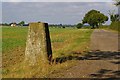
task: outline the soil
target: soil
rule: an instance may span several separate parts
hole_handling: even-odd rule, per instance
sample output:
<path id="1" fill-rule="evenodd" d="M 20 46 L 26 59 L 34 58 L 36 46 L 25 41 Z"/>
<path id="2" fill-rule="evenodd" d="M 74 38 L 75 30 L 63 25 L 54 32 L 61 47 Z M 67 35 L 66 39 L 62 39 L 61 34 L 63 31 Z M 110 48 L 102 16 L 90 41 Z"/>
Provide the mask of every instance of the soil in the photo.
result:
<path id="1" fill-rule="evenodd" d="M 2 58 L 2 68 L 9 68 L 9 67 L 19 63 L 23 61 L 24 59 L 25 48 L 23 47 L 18 47 L 16 48 L 8 51 L 7 50 L 5 54 L 3 51 Z M 8 53 L 9 53 L 9 54 L 8 55 Z"/>
<path id="2" fill-rule="evenodd" d="M 58 72 L 54 72 L 49 75 L 50 78 L 120 78 L 120 71 L 118 67 L 120 64 L 120 55 L 118 44 L 119 43 L 118 40 L 119 37 L 117 33 L 108 31 L 106 30 L 98 30 L 96 29 L 91 36 L 91 51 L 86 54 L 87 55 L 77 57 L 76 60 L 77 64 L 74 66 L 70 68 L 62 70 Z"/>

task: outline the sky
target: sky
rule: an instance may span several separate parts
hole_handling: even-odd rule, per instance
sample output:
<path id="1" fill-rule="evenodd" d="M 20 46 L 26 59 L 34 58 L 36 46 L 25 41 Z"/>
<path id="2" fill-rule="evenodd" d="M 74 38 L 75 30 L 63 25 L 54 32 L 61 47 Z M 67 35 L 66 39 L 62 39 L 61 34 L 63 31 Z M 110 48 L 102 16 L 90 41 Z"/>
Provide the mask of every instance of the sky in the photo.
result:
<path id="1" fill-rule="evenodd" d="M 0 1 L 5 2 L 110 2 L 114 0 L 0 0 Z"/>
<path id="2" fill-rule="evenodd" d="M 30 0 L 34 2 L 28 2 L 28 0 L 6 0 L 2 1 L 2 22 L 5 23 L 17 22 L 17 23 L 23 20 L 24 21 L 27 23 L 32 22 L 38 22 L 38 21 L 42 22 L 46 22 L 50 24 L 76 24 L 82 21 L 83 18 L 87 12 L 93 9 L 100 11 L 100 12 L 105 14 L 105 15 L 109 16 L 109 10 L 111 10 L 111 13 L 114 9 L 116 14 L 118 10 L 116 6 L 114 6 L 112 0 L 106 0 L 106 2 L 103 2 L 103 0 L 91 0 L 93 1 L 87 0 L 86 2 L 82 0 L 75 0 L 75 2 L 60 2 L 60 0 L 54 1 L 56 0 L 52 0 L 52 2 L 46 2 L 49 0 L 44 0 L 44 2 L 41 0 L 42 1 L 34 0 Z M 110 19 L 109 21 L 105 24 L 110 24 Z M 1 2 L 0 4 L 1 6 Z"/>

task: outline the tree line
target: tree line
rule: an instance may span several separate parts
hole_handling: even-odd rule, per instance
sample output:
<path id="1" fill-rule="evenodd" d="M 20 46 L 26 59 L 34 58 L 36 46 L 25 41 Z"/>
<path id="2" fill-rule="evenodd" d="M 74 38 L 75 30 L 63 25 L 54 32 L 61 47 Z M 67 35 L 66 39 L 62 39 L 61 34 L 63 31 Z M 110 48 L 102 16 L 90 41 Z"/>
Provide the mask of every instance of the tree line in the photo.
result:
<path id="1" fill-rule="evenodd" d="M 16 24 L 18 26 L 23 26 L 28 24 L 25 24 L 25 21 L 21 21 L 18 23 L 14 22 L 8 23 L 2 23 L 3 26 L 11 26 L 11 24 Z"/>

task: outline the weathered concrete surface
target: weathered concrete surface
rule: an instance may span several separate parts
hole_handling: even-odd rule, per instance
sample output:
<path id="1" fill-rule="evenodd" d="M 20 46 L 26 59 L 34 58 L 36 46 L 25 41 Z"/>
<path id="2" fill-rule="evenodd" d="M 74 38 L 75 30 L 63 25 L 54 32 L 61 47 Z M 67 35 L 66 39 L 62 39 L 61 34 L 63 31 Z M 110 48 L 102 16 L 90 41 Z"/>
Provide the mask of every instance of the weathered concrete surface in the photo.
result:
<path id="1" fill-rule="evenodd" d="M 90 45 L 91 49 L 91 50 L 95 50 L 106 51 L 116 51 L 120 50 L 119 43 L 119 38 L 120 38 L 118 34 L 116 33 L 111 32 L 106 30 L 96 30 L 98 29 L 94 30 L 93 34 L 91 36 L 91 47 Z"/>
<path id="2" fill-rule="evenodd" d="M 30 65 L 34 65 L 38 63 L 44 63 L 42 64 L 47 63 L 49 62 L 50 59 L 51 61 L 52 53 L 51 44 L 50 39 L 48 25 L 47 23 L 31 23 L 29 24 L 28 35 L 26 45 L 25 57 L 25 61 Z"/>

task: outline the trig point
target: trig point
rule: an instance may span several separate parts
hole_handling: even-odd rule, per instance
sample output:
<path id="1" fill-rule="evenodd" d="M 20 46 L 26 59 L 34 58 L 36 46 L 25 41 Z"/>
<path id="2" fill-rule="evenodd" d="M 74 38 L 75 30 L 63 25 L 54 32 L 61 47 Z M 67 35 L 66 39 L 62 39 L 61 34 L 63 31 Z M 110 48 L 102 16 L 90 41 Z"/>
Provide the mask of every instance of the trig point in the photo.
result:
<path id="1" fill-rule="evenodd" d="M 49 24 L 40 22 L 38 23 L 31 23 L 29 24 L 28 33 L 26 45 L 25 56 L 25 60 L 28 64 L 29 65 L 35 65 L 40 62 L 41 63 L 49 63 L 47 62 L 51 61 L 52 55 L 51 43 L 50 38 L 48 26 L 48 25 Z"/>

